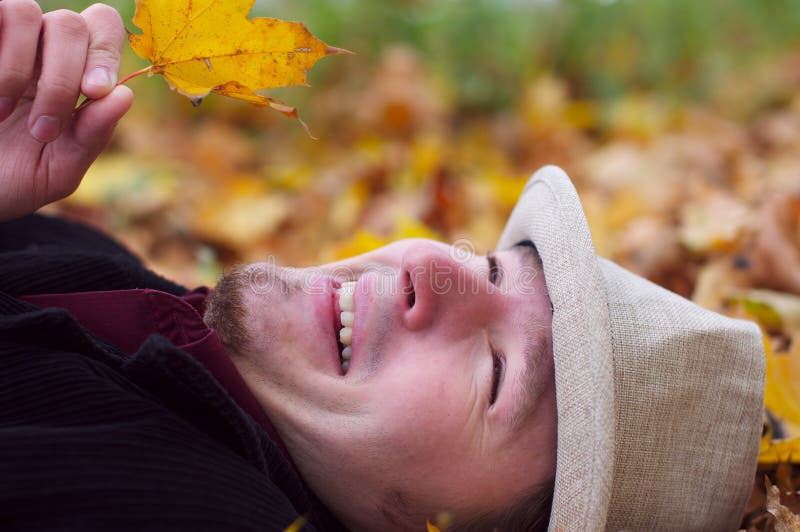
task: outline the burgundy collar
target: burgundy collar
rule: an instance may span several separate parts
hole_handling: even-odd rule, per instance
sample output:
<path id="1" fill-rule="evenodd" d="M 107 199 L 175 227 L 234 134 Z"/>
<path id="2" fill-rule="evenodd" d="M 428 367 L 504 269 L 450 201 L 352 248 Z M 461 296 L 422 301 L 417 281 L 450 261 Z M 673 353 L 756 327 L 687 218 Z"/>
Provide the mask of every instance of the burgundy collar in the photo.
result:
<path id="1" fill-rule="evenodd" d="M 57 307 L 66 309 L 88 330 L 129 354 L 135 353 L 143 342 L 152 334 L 159 334 L 194 357 L 212 374 L 238 405 L 254 419 L 266 432 L 292 466 L 296 468 L 283 442 L 223 347 L 215 331 L 208 327 L 202 319 L 210 288 L 200 287 L 179 297 L 162 291 L 150 289 L 139 289 L 32 295 L 19 298 L 39 307 Z"/>

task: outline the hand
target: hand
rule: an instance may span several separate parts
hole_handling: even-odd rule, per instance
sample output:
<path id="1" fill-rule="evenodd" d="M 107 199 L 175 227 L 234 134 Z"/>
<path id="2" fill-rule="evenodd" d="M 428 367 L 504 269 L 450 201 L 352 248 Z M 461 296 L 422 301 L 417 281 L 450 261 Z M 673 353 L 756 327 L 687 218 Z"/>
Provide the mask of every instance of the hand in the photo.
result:
<path id="1" fill-rule="evenodd" d="M 80 14 L 65 10 L 54 11 L 43 15 L 35 0 L 0 0 L 0 222 L 33 212 L 40 207 L 70 194 L 76 189 L 87 169 L 109 142 L 116 124 L 131 106 L 133 95 L 126 86 L 115 87 L 125 31 L 120 16 L 114 9 L 102 4 L 92 5 Z M 93 101 L 75 113 L 75 108 L 80 92 Z"/>

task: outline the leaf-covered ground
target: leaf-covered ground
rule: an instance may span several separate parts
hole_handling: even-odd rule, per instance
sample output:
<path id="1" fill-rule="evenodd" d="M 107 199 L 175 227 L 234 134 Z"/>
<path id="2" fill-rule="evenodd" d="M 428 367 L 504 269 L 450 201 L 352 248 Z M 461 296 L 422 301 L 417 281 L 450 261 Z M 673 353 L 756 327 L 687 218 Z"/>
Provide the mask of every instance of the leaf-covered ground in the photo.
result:
<path id="1" fill-rule="evenodd" d="M 710 309 L 760 322 L 769 348 L 767 405 L 781 424 L 768 424 L 759 471 L 743 529 L 770 530 L 792 518 L 772 501 L 769 514 L 764 474 L 776 485 L 783 505 L 800 514 L 800 479 L 794 442 L 771 444 L 772 438 L 800 436 L 800 179 L 800 46 L 790 46 L 718 78 L 704 99 L 686 99 L 665 91 L 632 89 L 602 99 L 576 84 L 575 76 L 534 72 L 511 93 L 509 102 L 478 112 L 441 79 L 441 70 L 412 47 L 389 44 L 374 53 L 379 59 L 356 84 L 350 76 L 359 56 L 335 58 L 346 65 L 310 90 L 314 95 L 299 108 L 319 142 L 310 140 L 296 123 L 247 105 L 210 96 L 197 111 L 155 79 L 132 81 L 138 102 L 119 128 L 114 144 L 92 169 L 75 196 L 47 209 L 82 219 L 111 231 L 157 270 L 187 285 L 213 284 L 222 268 L 236 262 L 274 259 L 281 264 L 310 265 L 362 252 L 397 238 L 420 236 L 471 243 L 477 251 L 491 250 L 529 174 L 544 163 L 560 164 L 570 173 L 579 189 L 599 253 Z M 360 52 L 358 45 L 323 35 L 328 42 Z"/>

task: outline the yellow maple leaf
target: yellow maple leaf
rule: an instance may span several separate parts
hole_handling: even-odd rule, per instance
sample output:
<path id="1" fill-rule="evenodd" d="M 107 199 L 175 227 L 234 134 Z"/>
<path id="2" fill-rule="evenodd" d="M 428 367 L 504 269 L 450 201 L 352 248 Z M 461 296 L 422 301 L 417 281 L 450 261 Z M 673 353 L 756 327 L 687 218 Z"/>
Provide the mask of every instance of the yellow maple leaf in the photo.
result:
<path id="1" fill-rule="evenodd" d="M 791 436 L 796 436 L 795 427 L 800 426 L 800 390 L 796 383 L 796 378 L 800 373 L 800 349 L 793 347 L 786 353 L 774 353 L 770 340 L 766 335 L 764 341 L 766 361 L 766 381 L 764 395 L 764 404 L 772 413 L 784 421 Z"/>
<path id="2" fill-rule="evenodd" d="M 161 74 L 173 89 L 188 97 L 196 104 L 212 92 L 247 101 L 257 105 L 269 106 L 286 115 L 299 120 L 295 109 L 253 91 L 284 86 L 306 84 L 306 73 L 321 57 L 348 51 L 329 46 L 312 35 L 304 24 L 269 18 L 246 18 L 255 0 L 137 0 L 133 22 L 143 33 L 128 35 L 131 48 L 141 57 L 150 61 L 152 65 L 138 73 Z"/>
<path id="3" fill-rule="evenodd" d="M 771 465 L 783 463 L 789 463 L 796 464 L 800 463 L 800 438 L 772 440 L 768 436 L 762 438 L 760 445 L 758 459 L 759 465 Z"/>
<path id="4" fill-rule="evenodd" d="M 303 528 L 307 521 L 305 517 L 299 516 L 294 522 L 284 529 L 284 532 L 299 532 Z"/>
<path id="5" fill-rule="evenodd" d="M 452 515 L 448 512 L 440 512 L 436 517 L 434 523 L 431 523 L 429 519 L 426 520 L 426 524 L 427 532 L 446 532 L 451 523 L 452 519 Z"/>

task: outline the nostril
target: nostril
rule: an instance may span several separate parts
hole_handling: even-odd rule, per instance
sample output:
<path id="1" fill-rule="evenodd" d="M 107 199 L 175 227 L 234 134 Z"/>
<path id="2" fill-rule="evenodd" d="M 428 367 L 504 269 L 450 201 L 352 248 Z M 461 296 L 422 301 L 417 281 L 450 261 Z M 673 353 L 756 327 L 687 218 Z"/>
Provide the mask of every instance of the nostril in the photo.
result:
<path id="1" fill-rule="evenodd" d="M 415 293 L 413 283 L 411 279 L 410 273 L 406 272 L 406 277 L 408 294 L 407 299 L 409 308 L 413 308 L 415 301 Z"/>

